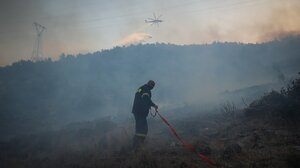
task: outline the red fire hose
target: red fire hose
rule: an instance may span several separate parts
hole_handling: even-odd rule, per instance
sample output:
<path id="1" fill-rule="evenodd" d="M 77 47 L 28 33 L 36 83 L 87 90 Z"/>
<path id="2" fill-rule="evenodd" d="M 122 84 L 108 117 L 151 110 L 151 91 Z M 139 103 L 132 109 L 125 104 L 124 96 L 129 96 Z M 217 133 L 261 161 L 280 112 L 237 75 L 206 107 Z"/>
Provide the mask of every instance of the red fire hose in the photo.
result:
<path id="1" fill-rule="evenodd" d="M 171 131 L 177 139 L 181 142 L 184 147 L 194 153 L 201 159 L 206 162 L 210 165 L 214 165 L 214 162 L 208 158 L 208 157 L 203 154 L 200 153 L 196 151 L 195 147 L 188 143 L 182 140 L 177 133 L 175 128 L 171 126 L 167 120 L 158 112 L 156 112 L 165 124 L 169 127 Z"/>

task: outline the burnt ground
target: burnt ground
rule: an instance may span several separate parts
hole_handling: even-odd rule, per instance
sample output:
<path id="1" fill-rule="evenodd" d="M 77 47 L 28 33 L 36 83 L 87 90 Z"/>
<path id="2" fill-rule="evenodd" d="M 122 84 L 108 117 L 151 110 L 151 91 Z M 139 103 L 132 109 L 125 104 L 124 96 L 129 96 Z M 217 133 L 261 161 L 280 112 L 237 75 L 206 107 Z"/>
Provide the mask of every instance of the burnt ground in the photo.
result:
<path id="1" fill-rule="evenodd" d="M 184 117 L 172 118 L 172 112 L 160 113 L 169 117 L 171 125 L 176 128 L 179 135 L 187 142 L 193 145 L 197 151 L 209 157 L 214 163 L 212 167 L 229 168 L 258 168 L 262 167 L 279 168 L 300 168 L 300 79 L 297 79 L 280 92 L 273 91 L 254 101 L 242 109 L 238 109 L 231 103 L 224 104 L 219 112 L 200 112 L 201 109 L 193 108 L 194 113 L 186 113 L 191 110 L 187 108 L 177 109 L 183 114 L 189 114 Z M 131 148 L 134 128 L 132 120 L 116 124 L 111 118 L 102 118 L 94 121 L 71 124 L 59 130 L 27 135 L 21 135 L 5 142 L 0 142 L 0 168 L 7 168 L 96 168 L 160 168 L 171 167 L 176 168 L 211 167 L 200 159 L 193 153 L 184 148 L 172 134 L 169 129 L 158 117 L 154 118 L 149 117 L 149 134 L 143 148 L 135 153 Z"/>
<path id="2" fill-rule="evenodd" d="M 149 118 L 149 135 L 143 149 L 136 153 L 131 150 L 131 146 L 133 125 L 128 123 L 122 126 L 114 124 L 107 117 L 96 121 L 73 124 L 58 131 L 49 132 L 33 135 L 26 135 L 14 138 L 8 142 L 1 143 L 1 167 L 37 167 L 41 168 L 56 167 L 84 168 L 111 167 L 139 168 L 174 167 L 182 168 L 187 167 L 209 167 L 209 165 L 200 159 L 193 153 L 184 148 L 159 118 Z M 244 110 L 236 111 L 234 116 L 228 117 L 220 113 L 196 115 L 189 118 L 173 119 L 169 122 L 176 128 L 179 135 L 185 140 L 193 145 L 198 151 L 207 156 L 216 163 L 213 167 L 299 167 L 300 149 L 300 138 L 299 123 L 295 122 L 289 122 L 281 118 L 276 118 L 269 119 L 259 116 L 246 116 Z"/>

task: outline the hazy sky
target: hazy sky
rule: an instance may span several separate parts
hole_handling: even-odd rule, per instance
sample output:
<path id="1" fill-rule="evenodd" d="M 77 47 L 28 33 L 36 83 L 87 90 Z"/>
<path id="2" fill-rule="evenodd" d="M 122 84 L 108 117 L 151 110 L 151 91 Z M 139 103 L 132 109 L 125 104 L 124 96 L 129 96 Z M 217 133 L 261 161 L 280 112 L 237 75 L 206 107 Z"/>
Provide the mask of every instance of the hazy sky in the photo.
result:
<path id="1" fill-rule="evenodd" d="M 47 28 L 43 34 L 42 41 L 43 51 L 44 57 L 49 57 L 56 58 L 63 53 L 68 54 L 74 54 L 92 52 L 130 43 L 144 42 L 148 43 L 159 42 L 181 44 L 196 44 L 209 43 L 213 41 L 233 41 L 251 43 L 267 41 L 289 35 L 296 35 L 300 34 L 300 0 L 162 0 L 143 1 L 139 0 L 106 0 L 2 0 L 0 7 L 0 66 L 6 65 L 21 59 L 31 59 L 36 37 L 36 33 L 32 23 L 37 22 Z M 153 16 L 154 11 L 157 15 L 161 15 L 164 22 L 157 26 L 151 26 L 145 23 L 144 20 Z"/>

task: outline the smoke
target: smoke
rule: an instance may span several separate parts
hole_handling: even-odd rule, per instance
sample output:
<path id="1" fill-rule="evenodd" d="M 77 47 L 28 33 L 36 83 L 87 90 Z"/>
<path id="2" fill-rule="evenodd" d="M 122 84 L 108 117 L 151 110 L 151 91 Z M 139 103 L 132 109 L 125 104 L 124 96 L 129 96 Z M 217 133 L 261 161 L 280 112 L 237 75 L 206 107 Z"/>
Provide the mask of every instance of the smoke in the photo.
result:
<path id="1" fill-rule="evenodd" d="M 266 42 L 287 37 L 300 35 L 300 1 L 290 0 L 288 1 L 272 1 L 272 3 L 266 3 L 269 1 L 265 1 L 257 4 L 253 3 L 252 6 L 238 6 L 235 8 L 231 8 L 220 10 L 210 11 L 206 13 L 187 13 L 184 15 L 176 15 L 176 19 L 173 20 L 169 19 L 163 26 L 164 29 L 160 28 L 157 33 L 161 33 L 161 36 L 155 38 L 160 38 L 160 41 L 165 41 L 173 43 L 186 44 L 209 43 L 215 41 L 228 41 L 248 43 Z M 178 20 L 179 20 L 183 23 L 178 26 Z"/>
<path id="2" fill-rule="evenodd" d="M 136 44 L 144 42 L 153 37 L 149 34 L 145 33 L 134 33 L 132 34 L 131 34 L 122 39 L 117 43 L 120 45 L 124 45 L 126 46 L 132 44 Z"/>
<path id="3" fill-rule="evenodd" d="M 300 21 L 299 17 L 300 13 L 300 3 L 296 1 L 282 1 L 275 3 L 271 4 L 263 10 L 257 13 L 250 16 L 248 21 L 241 21 L 241 24 L 237 26 L 238 30 L 236 36 L 240 38 L 243 37 L 246 39 L 241 41 L 256 42 L 264 42 L 271 41 L 276 39 L 280 39 L 291 36 L 295 36 L 300 35 Z"/>
<path id="4" fill-rule="evenodd" d="M 258 20 L 256 24 L 259 32 L 265 32 L 260 34 L 258 41 L 270 41 L 276 39 L 281 39 L 285 37 L 291 36 L 295 36 L 300 35 L 300 21 L 299 17 L 300 13 L 299 6 L 300 8 L 300 3 L 295 1 L 291 1 L 287 2 L 283 2 L 279 4 L 275 4 L 271 9 L 265 16 Z"/>
<path id="5" fill-rule="evenodd" d="M 282 71 L 279 65 L 278 64 L 274 64 L 273 63 L 272 68 L 275 72 L 277 76 L 278 80 L 279 83 L 280 81 L 282 84 L 285 80 L 285 76 Z"/>

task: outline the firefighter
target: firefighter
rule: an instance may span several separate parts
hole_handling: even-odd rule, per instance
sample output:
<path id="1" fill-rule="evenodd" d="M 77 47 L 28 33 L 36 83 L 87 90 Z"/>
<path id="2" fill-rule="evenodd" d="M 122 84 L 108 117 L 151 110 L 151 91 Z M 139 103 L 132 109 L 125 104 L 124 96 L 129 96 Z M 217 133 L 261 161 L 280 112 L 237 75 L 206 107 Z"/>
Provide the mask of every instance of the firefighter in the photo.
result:
<path id="1" fill-rule="evenodd" d="M 138 88 L 137 92 L 136 90 L 133 106 L 132 112 L 134 116 L 135 120 L 135 134 L 133 142 L 133 146 L 134 150 L 138 150 L 143 144 L 145 139 L 148 132 L 148 128 L 147 119 L 146 119 L 149 113 L 149 111 L 151 107 L 155 108 L 156 112 L 158 111 L 158 106 L 152 102 L 151 97 L 151 91 L 154 87 L 155 86 L 155 82 L 153 80 L 149 80 L 146 84 Z"/>

